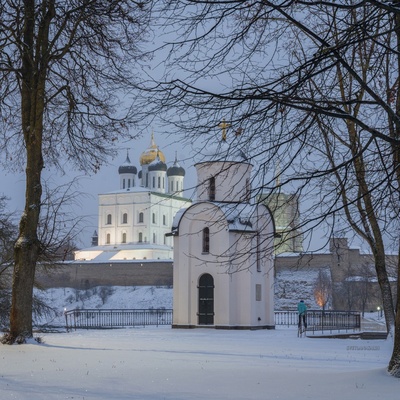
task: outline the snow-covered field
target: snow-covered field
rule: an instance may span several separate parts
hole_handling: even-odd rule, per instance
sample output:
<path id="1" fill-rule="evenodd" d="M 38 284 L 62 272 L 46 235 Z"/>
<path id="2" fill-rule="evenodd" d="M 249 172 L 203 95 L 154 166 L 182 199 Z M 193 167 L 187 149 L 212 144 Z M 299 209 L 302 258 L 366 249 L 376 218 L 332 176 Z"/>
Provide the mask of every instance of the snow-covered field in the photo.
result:
<path id="1" fill-rule="evenodd" d="M 296 329 L 279 327 L 274 331 L 229 331 L 208 329 L 178 330 L 163 326 L 105 330 L 80 330 L 67 333 L 63 330 L 58 333 L 41 333 L 42 345 L 35 342 L 23 345 L 0 345 L 0 399 L 29 400 L 75 399 L 84 400 L 98 399 L 111 400 L 196 400 L 200 399 L 223 400 L 281 399 L 368 400 L 397 398 L 400 388 L 400 380 L 389 376 L 385 370 L 393 347 L 390 340 L 373 340 L 297 338 Z M 83 291 L 68 289 L 50 289 L 37 295 L 51 304 L 59 315 L 51 322 L 62 321 L 63 308 L 172 308 L 172 290 L 167 288 L 144 287 L 114 288 L 105 292 L 100 288 Z"/>
<path id="2" fill-rule="evenodd" d="M 0 399 L 26 400 L 81 399 L 128 400 L 196 400 L 201 399 L 224 400 L 281 399 L 368 400 L 397 398 L 400 388 L 400 380 L 390 377 L 385 370 L 391 351 L 391 342 L 382 340 L 370 341 L 342 339 L 297 338 L 296 329 L 279 328 L 274 331 L 229 331 L 208 329 L 178 330 L 166 326 L 109 330 L 84 330 L 67 333 L 56 333 L 42 334 L 43 344 L 32 343 L 23 345 L 1 345 L 0 366 Z"/>

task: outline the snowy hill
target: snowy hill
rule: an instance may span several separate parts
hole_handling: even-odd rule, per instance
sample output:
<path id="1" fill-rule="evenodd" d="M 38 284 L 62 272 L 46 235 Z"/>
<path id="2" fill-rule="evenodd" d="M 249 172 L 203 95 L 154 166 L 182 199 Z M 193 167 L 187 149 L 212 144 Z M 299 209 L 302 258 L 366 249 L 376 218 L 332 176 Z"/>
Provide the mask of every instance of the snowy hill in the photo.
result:
<path id="1" fill-rule="evenodd" d="M 103 286 L 84 290 L 80 290 L 69 288 L 55 288 L 44 290 L 35 289 L 34 294 L 37 299 L 51 308 L 45 317 L 41 318 L 36 321 L 39 325 L 44 324 L 59 326 L 64 326 L 64 310 L 83 309 L 157 309 L 161 308 L 172 309 L 172 289 L 168 287 L 140 286 L 124 287 L 107 287 Z"/>

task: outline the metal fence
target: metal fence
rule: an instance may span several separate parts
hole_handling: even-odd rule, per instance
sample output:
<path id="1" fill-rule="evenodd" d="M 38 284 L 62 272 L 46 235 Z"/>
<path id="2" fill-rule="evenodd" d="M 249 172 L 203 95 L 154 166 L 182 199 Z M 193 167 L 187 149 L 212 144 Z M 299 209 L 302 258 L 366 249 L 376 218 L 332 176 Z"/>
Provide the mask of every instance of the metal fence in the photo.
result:
<path id="1" fill-rule="evenodd" d="M 298 324 L 298 312 L 293 310 L 288 310 L 290 311 L 275 311 L 275 325 L 284 325 L 289 327 L 290 326 L 294 326 Z"/>
<path id="2" fill-rule="evenodd" d="M 326 311 L 318 310 L 308 310 L 306 318 L 307 322 L 307 331 L 313 332 L 320 331 L 322 332 L 327 331 L 331 332 L 334 331 L 338 331 L 361 330 L 361 313 L 353 311 L 334 311 L 330 310 Z M 298 313 L 294 309 L 289 311 L 275 311 L 275 325 L 281 325 L 292 326 L 298 324 Z"/>
<path id="3" fill-rule="evenodd" d="M 161 325 L 172 325 L 172 309 L 74 309 L 76 310 L 64 311 L 66 328 L 67 330 L 76 329 L 94 329 L 105 328 L 128 327 L 134 326 Z"/>
<path id="4" fill-rule="evenodd" d="M 76 329 L 95 329 L 125 327 L 156 325 L 172 325 L 173 309 L 76 309 L 69 311 L 65 311 L 65 325 L 67 330 Z M 361 330 L 361 317 L 360 312 L 307 310 L 307 331 L 312 332 L 323 331 L 338 331 Z M 275 325 L 288 326 L 296 326 L 298 323 L 298 313 L 294 310 L 287 311 L 275 311 Z"/>

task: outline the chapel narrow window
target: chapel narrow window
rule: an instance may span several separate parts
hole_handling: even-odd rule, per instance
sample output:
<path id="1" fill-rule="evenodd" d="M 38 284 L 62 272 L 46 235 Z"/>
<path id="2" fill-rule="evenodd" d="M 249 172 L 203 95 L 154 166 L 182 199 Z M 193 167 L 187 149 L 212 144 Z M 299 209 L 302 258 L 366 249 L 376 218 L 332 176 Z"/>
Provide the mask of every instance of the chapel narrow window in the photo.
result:
<path id="1" fill-rule="evenodd" d="M 256 258 L 257 272 L 261 272 L 261 265 L 260 248 L 260 236 L 261 235 L 257 234 L 256 239 Z"/>
<path id="2" fill-rule="evenodd" d="M 203 229 L 203 253 L 209 253 L 209 248 L 210 250 L 209 243 L 210 237 L 209 232 L 209 228 L 207 227 Z"/>
<path id="3" fill-rule="evenodd" d="M 209 180 L 209 200 L 214 201 L 215 199 L 215 177 L 211 177 Z"/>

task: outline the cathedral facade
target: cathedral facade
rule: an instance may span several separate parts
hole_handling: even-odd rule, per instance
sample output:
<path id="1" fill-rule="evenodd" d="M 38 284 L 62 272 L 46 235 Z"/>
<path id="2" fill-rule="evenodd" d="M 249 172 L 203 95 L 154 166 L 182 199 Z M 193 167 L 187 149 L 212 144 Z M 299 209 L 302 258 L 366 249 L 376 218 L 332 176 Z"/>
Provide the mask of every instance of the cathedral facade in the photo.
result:
<path id="1" fill-rule="evenodd" d="M 119 190 L 98 195 L 98 229 L 93 238 L 93 247 L 86 249 L 80 250 L 75 253 L 75 260 L 97 262 L 101 261 L 156 260 L 172 260 L 173 254 L 173 245 L 172 238 L 165 236 L 171 229 L 173 219 L 178 210 L 189 206 L 191 201 L 183 197 L 185 171 L 179 164 L 176 158 L 172 166 L 168 167 L 163 153 L 157 146 L 152 133 L 150 145 L 140 156 L 140 171 L 131 163 L 128 153 L 125 162 L 118 168 L 119 178 Z"/>

